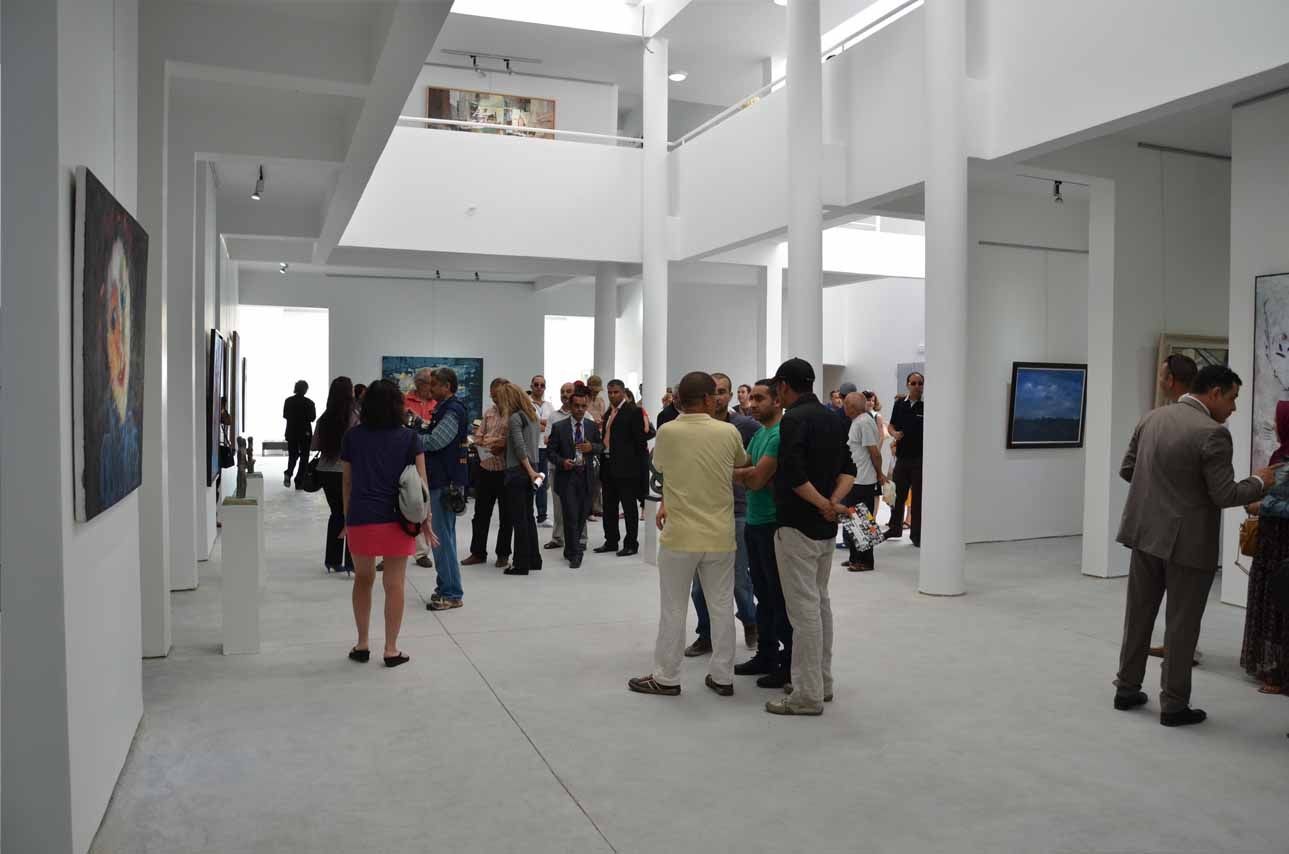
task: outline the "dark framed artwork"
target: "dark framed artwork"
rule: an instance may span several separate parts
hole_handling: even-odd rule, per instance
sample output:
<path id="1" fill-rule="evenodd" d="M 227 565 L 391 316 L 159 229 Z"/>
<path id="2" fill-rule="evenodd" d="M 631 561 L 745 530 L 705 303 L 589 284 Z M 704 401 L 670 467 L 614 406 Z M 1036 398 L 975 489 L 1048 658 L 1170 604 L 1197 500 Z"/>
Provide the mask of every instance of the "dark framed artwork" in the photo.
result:
<path id="1" fill-rule="evenodd" d="M 490 133 L 539 138 L 552 138 L 551 134 L 535 134 L 509 130 L 509 128 L 537 128 L 551 130 L 556 129 L 556 101 L 552 99 L 487 92 L 429 87 L 427 98 L 427 118 L 498 125 L 496 130 L 466 127 L 450 127 L 446 129 L 476 133 Z"/>
<path id="2" fill-rule="evenodd" d="M 221 470 L 219 456 L 221 432 L 221 402 L 224 396 L 225 358 L 225 340 L 217 330 L 211 329 L 208 359 L 207 394 L 207 486 L 213 486 Z"/>
<path id="3" fill-rule="evenodd" d="M 1280 445 L 1276 432 L 1275 415 L 1277 402 L 1289 399 L 1289 273 L 1258 276 L 1255 280 L 1255 297 L 1253 387 L 1251 457 L 1254 467 L 1267 465 L 1272 454 Z"/>
<path id="4" fill-rule="evenodd" d="M 1083 447 L 1087 396 L 1087 364 L 1015 362 L 1013 366 L 1009 403 L 1007 449 L 1060 448 Z"/>
<path id="5" fill-rule="evenodd" d="M 395 382 L 405 394 L 413 388 L 412 380 L 417 370 L 426 367 L 449 367 L 455 371 L 458 381 L 457 397 L 464 402 L 470 421 L 482 418 L 484 396 L 483 389 L 483 359 L 471 357 L 435 357 L 383 356 L 381 377 Z"/>
<path id="6" fill-rule="evenodd" d="M 74 442 L 74 500 L 76 521 L 89 521 L 124 498 L 141 485 L 141 447 L 143 422 L 148 234 L 87 168 L 77 167 L 74 209 L 72 323 L 73 327 L 72 412 Z"/>
<path id="7" fill-rule="evenodd" d="M 1160 335 L 1156 364 L 1157 369 L 1169 355 L 1184 355 L 1190 357 L 1201 369 L 1210 365 L 1227 365 L 1229 361 L 1229 341 L 1225 338 L 1168 333 L 1164 333 Z M 1161 387 L 1157 382 L 1154 407 L 1158 408 L 1167 402 Z"/>

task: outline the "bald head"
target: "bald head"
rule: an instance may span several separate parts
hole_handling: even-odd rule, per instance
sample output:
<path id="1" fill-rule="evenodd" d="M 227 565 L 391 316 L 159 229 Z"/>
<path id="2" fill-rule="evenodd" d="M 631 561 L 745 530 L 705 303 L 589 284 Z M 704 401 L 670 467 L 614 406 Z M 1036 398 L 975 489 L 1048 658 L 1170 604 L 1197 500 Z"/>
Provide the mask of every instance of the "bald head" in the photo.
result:
<path id="1" fill-rule="evenodd" d="M 846 395 L 844 399 L 844 408 L 846 416 L 852 419 L 867 411 L 867 401 L 863 394 L 856 392 L 851 392 Z"/>

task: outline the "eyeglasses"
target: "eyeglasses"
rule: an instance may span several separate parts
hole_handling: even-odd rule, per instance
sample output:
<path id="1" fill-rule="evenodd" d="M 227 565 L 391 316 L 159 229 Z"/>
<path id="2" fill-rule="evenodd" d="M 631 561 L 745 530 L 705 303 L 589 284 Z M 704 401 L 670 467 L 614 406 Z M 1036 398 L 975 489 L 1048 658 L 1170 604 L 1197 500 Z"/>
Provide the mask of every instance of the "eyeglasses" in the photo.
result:
<path id="1" fill-rule="evenodd" d="M 544 388 L 546 387 L 546 383 L 534 383 L 532 388 Z"/>

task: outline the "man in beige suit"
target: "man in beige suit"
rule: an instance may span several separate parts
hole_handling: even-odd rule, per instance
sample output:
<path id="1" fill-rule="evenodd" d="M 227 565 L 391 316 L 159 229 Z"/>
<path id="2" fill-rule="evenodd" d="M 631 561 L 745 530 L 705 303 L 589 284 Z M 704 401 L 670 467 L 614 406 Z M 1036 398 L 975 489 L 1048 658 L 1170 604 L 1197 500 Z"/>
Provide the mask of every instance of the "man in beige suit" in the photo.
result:
<path id="1" fill-rule="evenodd" d="M 1119 473 L 1131 484 L 1117 540 L 1132 549 L 1123 641 L 1114 707 L 1125 711 L 1146 704 L 1148 695 L 1141 691 L 1153 626 L 1163 595 L 1168 591 L 1164 642 L 1169 652 L 1162 665 L 1161 723 L 1167 727 L 1201 723 L 1207 714 L 1189 707 L 1192 660 L 1203 614 L 1219 560 L 1220 509 L 1245 505 L 1259 499 L 1275 478 L 1270 467 L 1239 483 L 1234 480 L 1231 436 L 1223 424 L 1235 410 L 1241 379 L 1224 366 L 1207 366 L 1198 373 L 1189 392 L 1176 403 L 1147 413 L 1136 428 Z"/>

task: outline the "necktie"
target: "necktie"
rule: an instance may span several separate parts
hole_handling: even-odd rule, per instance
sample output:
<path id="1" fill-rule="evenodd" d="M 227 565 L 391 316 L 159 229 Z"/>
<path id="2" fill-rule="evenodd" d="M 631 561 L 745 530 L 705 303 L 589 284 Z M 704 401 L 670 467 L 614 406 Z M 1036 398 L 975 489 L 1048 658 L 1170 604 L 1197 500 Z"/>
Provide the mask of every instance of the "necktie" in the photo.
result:
<path id="1" fill-rule="evenodd" d="M 575 444 L 582 444 L 584 440 L 583 439 L 582 422 L 579 420 L 574 427 L 574 436 Z"/>

